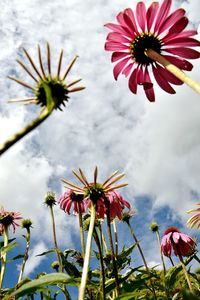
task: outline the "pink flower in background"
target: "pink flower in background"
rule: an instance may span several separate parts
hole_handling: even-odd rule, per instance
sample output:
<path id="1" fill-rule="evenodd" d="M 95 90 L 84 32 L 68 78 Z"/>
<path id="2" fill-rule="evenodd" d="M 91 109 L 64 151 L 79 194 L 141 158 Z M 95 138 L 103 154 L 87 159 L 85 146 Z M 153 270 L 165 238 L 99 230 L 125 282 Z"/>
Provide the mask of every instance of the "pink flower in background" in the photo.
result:
<path id="1" fill-rule="evenodd" d="M 190 213 L 196 212 L 196 214 L 195 214 L 190 218 L 188 219 L 187 224 L 188 226 L 192 228 L 193 227 L 197 225 L 197 228 L 200 229 L 200 207 L 200 203 L 196 204 L 199 206 L 199 208 L 190 210 L 187 212 Z"/>
<path id="2" fill-rule="evenodd" d="M 15 232 L 17 226 L 19 226 L 18 221 L 18 220 L 22 219 L 21 214 L 22 213 L 16 212 L 11 212 L 5 211 L 3 207 L 1 207 L 0 214 L 0 230 L 3 234 L 4 228 L 12 226 L 13 228 L 13 232 Z"/>
<path id="3" fill-rule="evenodd" d="M 185 234 L 180 232 L 177 228 L 173 227 L 171 227 L 166 230 L 164 235 L 161 241 L 161 250 L 165 256 L 170 257 L 172 249 L 173 249 L 175 255 L 178 256 L 189 256 L 194 250 L 195 246 L 195 242 L 192 238 Z"/>
<path id="4" fill-rule="evenodd" d="M 191 37 L 198 33 L 196 30 L 185 30 L 188 22 L 184 9 L 180 8 L 171 13 L 170 11 L 172 0 L 164 0 L 160 6 L 158 2 L 153 2 L 147 10 L 143 2 L 137 2 L 135 14 L 129 7 L 117 15 L 117 24 L 109 23 L 104 26 L 108 27 L 112 32 L 108 34 L 104 50 L 113 51 L 111 61 L 116 63 L 113 71 L 116 81 L 120 73 L 123 73 L 127 78 L 130 74 L 129 81 L 129 88 L 135 95 L 137 92 L 137 85 L 142 85 L 146 95 L 150 101 L 155 101 L 155 97 L 153 85 L 150 77 L 149 70 L 151 70 L 156 81 L 161 88 L 168 93 L 172 94 L 176 93 L 171 84 L 180 85 L 183 83 L 158 63 L 145 55 L 145 49 L 151 49 L 160 54 L 180 69 L 190 71 L 193 66 L 187 59 L 195 59 L 200 57 L 199 52 L 190 48 L 200 46 L 200 42 Z"/>
<path id="5" fill-rule="evenodd" d="M 78 214 L 79 212 L 79 208 L 81 213 L 85 213 L 85 204 L 83 200 L 83 195 L 80 195 L 75 193 L 71 190 L 69 189 L 62 195 L 58 201 L 59 204 L 61 209 L 65 211 L 66 213 L 70 214 L 70 211 L 73 206 L 73 212 Z"/>
<path id="6" fill-rule="evenodd" d="M 122 214 L 125 207 L 129 209 L 131 208 L 130 204 L 124 199 L 120 193 L 114 190 L 115 191 L 110 192 L 107 196 L 108 200 L 110 204 L 110 219 L 112 220 L 117 217 L 121 220 L 122 218 Z"/>

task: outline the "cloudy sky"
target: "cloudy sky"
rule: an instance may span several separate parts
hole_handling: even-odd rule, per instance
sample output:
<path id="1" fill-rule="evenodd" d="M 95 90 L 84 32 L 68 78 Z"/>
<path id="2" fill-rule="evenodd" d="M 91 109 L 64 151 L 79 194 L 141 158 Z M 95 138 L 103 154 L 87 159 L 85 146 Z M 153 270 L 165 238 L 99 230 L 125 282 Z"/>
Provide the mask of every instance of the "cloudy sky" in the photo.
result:
<path id="1" fill-rule="evenodd" d="M 188 217 L 186 211 L 200 200 L 200 163 L 199 159 L 200 147 L 200 96 L 186 86 L 176 87 L 177 95 L 168 95 L 156 86 L 156 103 L 149 103 L 140 89 L 136 96 L 129 92 L 127 79 L 122 76 L 115 82 L 112 72 L 113 67 L 110 61 L 110 53 L 103 51 L 107 30 L 102 26 L 108 22 L 114 22 L 116 14 L 121 10 L 128 7 L 134 8 L 137 1 L 127 0 L 103 0 L 93 1 L 70 0 L 66 1 L 36 0 L 5 0 L 1 8 L 0 23 L 0 143 L 21 128 L 38 114 L 38 108 L 7 103 L 8 99 L 30 96 L 29 91 L 5 78 L 10 74 L 32 82 L 15 62 L 17 57 L 25 61 L 22 48 L 26 48 L 37 62 L 37 43 L 41 45 L 44 60 L 46 53 L 46 41 L 50 43 L 52 55 L 52 63 L 56 68 L 60 48 L 64 49 L 63 69 L 76 54 L 80 56 L 68 78 L 68 82 L 82 77 L 82 84 L 87 88 L 82 92 L 73 94 L 64 112 L 56 111 L 37 129 L 15 145 L 0 158 L 0 203 L 7 211 L 20 211 L 25 218 L 30 218 L 34 221 L 32 255 L 26 271 L 29 276 L 41 261 L 35 255 L 50 247 L 51 240 L 49 215 L 42 202 L 47 191 L 53 190 L 58 198 L 64 191 L 61 178 L 73 180 L 71 170 L 81 167 L 90 179 L 95 166 L 99 166 L 99 182 L 118 169 L 126 174 L 125 181 L 130 185 L 121 192 L 138 210 L 134 225 L 136 231 L 142 240 L 149 262 L 159 262 L 152 243 L 151 247 L 147 246 L 152 237 L 148 229 L 149 223 L 154 220 L 160 222 L 162 234 L 166 227 L 178 224 L 180 228 L 191 234 L 198 234 L 186 228 L 184 224 Z M 75 216 L 67 216 L 57 208 L 55 212 L 57 219 L 58 238 L 61 247 L 73 247 L 75 242 L 78 227 Z M 199 0 L 177 1 L 172 5 L 176 8 L 181 6 L 186 9 L 192 26 L 199 27 Z M 200 62 L 194 61 L 194 68 L 189 75 L 198 81 Z M 148 5 L 151 1 L 145 1 Z"/>

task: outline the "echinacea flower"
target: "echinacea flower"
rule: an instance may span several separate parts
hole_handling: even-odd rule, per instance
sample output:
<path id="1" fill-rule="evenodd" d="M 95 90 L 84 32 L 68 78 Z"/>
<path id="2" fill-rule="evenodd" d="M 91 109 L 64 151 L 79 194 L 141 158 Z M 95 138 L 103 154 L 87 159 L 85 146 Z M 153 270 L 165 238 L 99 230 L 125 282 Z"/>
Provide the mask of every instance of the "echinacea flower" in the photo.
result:
<path id="1" fill-rule="evenodd" d="M 73 212 L 78 214 L 79 212 L 84 213 L 85 213 L 85 204 L 83 199 L 83 195 L 77 194 L 73 191 L 70 189 L 68 189 L 60 198 L 58 201 L 59 204 L 61 209 L 65 212 L 69 214 L 72 207 L 73 205 Z"/>
<path id="2" fill-rule="evenodd" d="M 128 8 L 121 12 L 116 16 L 118 24 L 109 23 L 104 26 L 108 27 L 112 32 L 108 34 L 105 46 L 105 50 L 113 52 L 111 62 L 117 62 L 113 71 L 116 81 L 120 73 L 124 74 L 127 78 L 130 74 L 129 81 L 129 88 L 135 95 L 137 92 L 137 85 L 142 85 L 146 95 L 150 101 L 155 101 L 155 97 L 153 85 L 149 72 L 151 70 L 156 81 L 161 88 L 168 93 L 173 94 L 176 92 L 170 84 L 181 85 L 182 81 L 176 77 L 167 70 L 159 63 L 149 57 L 146 52 L 149 48 L 161 55 L 170 62 L 182 70 L 190 71 L 193 66 L 187 59 L 195 59 L 200 57 L 199 52 L 190 48 L 200 46 L 200 42 L 191 37 L 198 33 L 196 30 L 185 30 L 188 22 L 184 9 L 180 8 L 171 13 L 170 11 L 172 0 L 164 0 L 160 6 L 158 2 L 153 2 L 147 10 L 143 1 L 137 2 L 135 14 L 132 9 Z"/>
<path id="3" fill-rule="evenodd" d="M 35 87 L 17 78 L 10 76 L 8 78 L 13 80 L 27 88 L 33 92 L 33 96 L 27 98 L 16 100 L 10 100 L 10 102 L 22 102 L 25 104 L 29 104 L 34 103 L 39 105 L 42 107 L 50 107 L 54 109 L 58 109 L 62 110 L 61 105 L 65 106 L 65 102 L 68 101 L 70 93 L 82 90 L 85 88 L 81 86 L 77 87 L 72 87 L 77 83 L 81 81 L 81 79 L 76 80 L 68 84 L 65 83 L 65 80 L 76 60 L 78 56 L 76 56 L 69 65 L 61 77 L 61 69 L 63 54 L 63 50 L 60 51 L 58 62 L 57 70 L 55 75 L 52 74 L 51 58 L 50 47 L 47 42 L 47 61 L 45 62 L 42 61 L 40 46 L 38 44 L 38 55 L 39 69 L 31 57 L 26 49 L 23 49 L 24 53 L 30 64 L 33 70 L 32 71 L 21 61 L 17 59 L 17 61 L 20 65 L 26 72 L 31 77 L 35 84 Z M 50 104 L 47 95 L 48 93 L 51 93 L 51 102 Z M 47 70 L 45 70 L 44 66 L 47 62 Z"/>
<path id="4" fill-rule="evenodd" d="M 90 207 L 92 203 L 96 205 L 97 218 L 104 218 L 107 212 L 106 201 L 110 201 L 110 213 L 112 216 L 119 216 L 121 219 L 120 209 L 122 210 L 125 206 L 130 207 L 127 201 L 123 199 L 121 195 L 115 191 L 115 189 L 126 186 L 128 184 L 114 184 L 118 181 L 125 175 L 123 174 L 118 174 L 118 171 L 115 172 L 102 183 L 98 183 L 97 180 L 98 171 L 97 166 L 94 171 L 94 178 L 93 182 L 89 182 L 81 169 L 79 169 L 79 173 L 73 172 L 74 174 L 83 185 L 83 187 L 78 186 L 65 180 L 63 180 L 67 188 L 71 190 L 76 194 L 82 195 L 87 203 L 87 207 Z M 68 201 L 69 206 L 71 202 Z"/>
<path id="5" fill-rule="evenodd" d="M 11 225 L 13 228 L 13 232 L 15 232 L 16 227 L 19 226 L 18 221 L 18 220 L 22 219 L 21 214 L 22 213 L 16 212 L 11 212 L 5 211 L 3 207 L 1 207 L 0 214 L 0 219 L 1 231 L 2 229 L 4 232 L 4 228 L 9 228 Z"/>
<path id="6" fill-rule="evenodd" d="M 195 246 L 195 241 L 189 236 L 185 234 L 180 232 L 177 228 L 173 227 L 171 227 L 166 230 L 164 235 L 161 241 L 161 250 L 165 256 L 169 257 L 171 256 L 172 248 L 173 250 L 175 255 L 180 257 L 184 256 L 188 256 L 192 254 L 194 250 Z"/>
<path id="7" fill-rule="evenodd" d="M 196 214 L 192 216 L 192 217 L 188 219 L 187 224 L 188 226 L 192 228 L 193 227 L 197 225 L 197 228 L 200 229 L 200 207 L 196 209 L 189 210 L 188 213 L 193 213 L 195 212 Z M 200 206 L 200 203 L 196 204 L 199 206 Z"/>

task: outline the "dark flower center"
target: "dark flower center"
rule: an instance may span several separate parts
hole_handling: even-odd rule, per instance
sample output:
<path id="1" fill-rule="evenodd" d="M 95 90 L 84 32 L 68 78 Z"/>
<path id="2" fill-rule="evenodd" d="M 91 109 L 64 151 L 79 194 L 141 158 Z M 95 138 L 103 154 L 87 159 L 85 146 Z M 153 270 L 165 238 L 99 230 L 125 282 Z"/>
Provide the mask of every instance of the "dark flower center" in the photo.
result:
<path id="1" fill-rule="evenodd" d="M 98 183 L 94 184 L 92 184 L 88 187 L 85 190 L 84 196 L 87 197 L 88 197 L 94 202 L 92 203 L 97 203 L 97 202 L 100 198 L 104 196 L 104 189 L 102 185 Z"/>
<path id="2" fill-rule="evenodd" d="M 73 192 L 71 195 L 71 200 L 74 201 L 79 202 L 83 201 L 84 197 L 82 194 L 77 194 Z"/>
<path id="3" fill-rule="evenodd" d="M 51 99 L 54 103 L 55 108 L 58 109 L 56 108 L 60 109 L 60 106 L 63 105 L 65 106 L 64 101 L 68 101 L 68 91 L 66 85 L 60 80 L 51 78 L 47 78 L 47 79 L 41 81 L 38 85 L 36 93 L 36 97 L 39 104 L 43 107 L 43 106 L 47 106 L 47 97 L 45 89 L 45 85 L 47 85 L 51 92 L 52 99 Z"/>
<path id="4" fill-rule="evenodd" d="M 0 217 L 0 224 L 2 224 L 6 227 L 11 225 L 12 224 L 14 220 L 14 215 L 13 217 L 12 213 L 11 213 L 4 215 Z"/>
<path id="5" fill-rule="evenodd" d="M 151 34 L 140 34 L 142 35 L 138 35 L 132 42 L 131 47 L 131 52 L 132 56 L 137 63 L 143 65 L 148 66 L 148 65 L 153 63 L 153 60 L 146 56 L 145 54 L 145 50 L 149 48 L 150 48 L 160 54 L 161 52 L 161 48 L 162 44 L 160 40 L 158 38 Z"/>

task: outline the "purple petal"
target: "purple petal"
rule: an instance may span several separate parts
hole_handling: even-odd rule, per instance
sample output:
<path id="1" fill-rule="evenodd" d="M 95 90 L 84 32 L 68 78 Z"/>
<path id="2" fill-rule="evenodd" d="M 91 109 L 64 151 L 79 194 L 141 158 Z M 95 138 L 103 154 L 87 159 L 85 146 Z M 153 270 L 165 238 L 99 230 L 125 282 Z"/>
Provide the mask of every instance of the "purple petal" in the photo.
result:
<path id="1" fill-rule="evenodd" d="M 162 33 L 164 31 L 170 27 L 175 23 L 181 19 L 185 14 L 185 10 L 180 8 L 181 9 L 178 9 L 168 16 L 159 28 L 158 30 L 158 34 Z"/>
<path id="2" fill-rule="evenodd" d="M 137 92 L 137 82 L 138 68 L 136 68 L 132 73 L 129 79 L 129 89 L 130 89 L 132 93 L 136 94 Z"/>
<path id="3" fill-rule="evenodd" d="M 131 54 L 124 52 L 113 52 L 111 59 L 111 62 L 114 62 L 119 60 Z"/>
<path id="4" fill-rule="evenodd" d="M 169 33 L 176 34 L 184 30 L 185 28 L 188 24 L 188 20 L 185 16 L 183 17 L 179 20 L 170 28 Z"/>
<path id="5" fill-rule="evenodd" d="M 122 71 L 128 62 L 130 58 L 128 58 L 130 57 L 126 58 L 117 63 L 114 68 L 113 71 L 114 77 L 116 81 L 119 75 Z"/>
<path id="6" fill-rule="evenodd" d="M 124 14 L 126 18 L 126 15 L 124 13 L 120 12 L 117 16 L 118 17 L 116 17 L 118 21 L 126 32 L 132 35 L 134 34 L 134 30 L 129 26 L 130 25 L 126 23 L 124 16 Z"/>
<path id="7" fill-rule="evenodd" d="M 149 33 L 150 31 L 154 20 L 159 7 L 159 3 L 157 2 L 153 2 L 150 6 L 147 11 L 146 17 L 147 23 L 147 29 Z"/>
<path id="8" fill-rule="evenodd" d="M 170 10 L 172 0 L 164 0 L 159 10 L 156 21 L 154 29 L 154 32 L 158 32 L 156 31 L 158 30 L 160 25 L 164 22 Z"/>
<path id="9" fill-rule="evenodd" d="M 177 37 L 188 37 L 193 36 L 198 34 L 197 30 L 186 30 L 182 32 L 180 32 L 180 33 L 175 36 Z"/>
<path id="10" fill-rule="evenodd" d="M 106 42 L 105 45 L 105 50 L 110 51 L 116 51 L 123 50 L 127 50 L 129 49 L 127 45 L 124 45 L 120 43 L 114 42 Z"/>
<path id="11" fill-rule="evenodd" d="M 153 73 L 156 80 L 159 86 L 168 93 L 173 94 L 177 93 L 175 91 L 168 82 L 165 77 L 163 77 L 161 72 L 159 72 L 159 70 L 153 65 L 152 64 Z"/>
<path id="12" fill-rule="evenodd" d="M 145 32 L 145 28 L 146 12 L 146 8 L 144 3 L 142 2 L 138 2 L 136 8 L 136 14 L 138 23 L 143 32 Z"/>
<path id="13" fill-rule="evenodd" d="M 179 85 L 183 84 L 183 82 L 171 73 L 169 71 L 158 64 L 156 62 L 156 66 L 159 72 L 161 72 L 168 82 L 173 83 L 171 84 Z"/>
<path id="14" fill-rule="evenodd" d="M 165 51 L 173 54 L 176 55 L 180 56 L 184 58 L 191 59 L 195 59 L 200 57 L 200 53 L 197 51 L 193 49 L 184 47 L 178 48 L 180 47 L 175 47 L 177 48 L 166 48 Z"/>
<path id="15" fill-rule="evenodd" d="M 193 66 L 190 62 L 181 58 L 173 56 L 167 55 L 161 55 L 165 58 L 170 62 L 179 68 L 183 70 L 190 71 L 192 70 Z"/>

